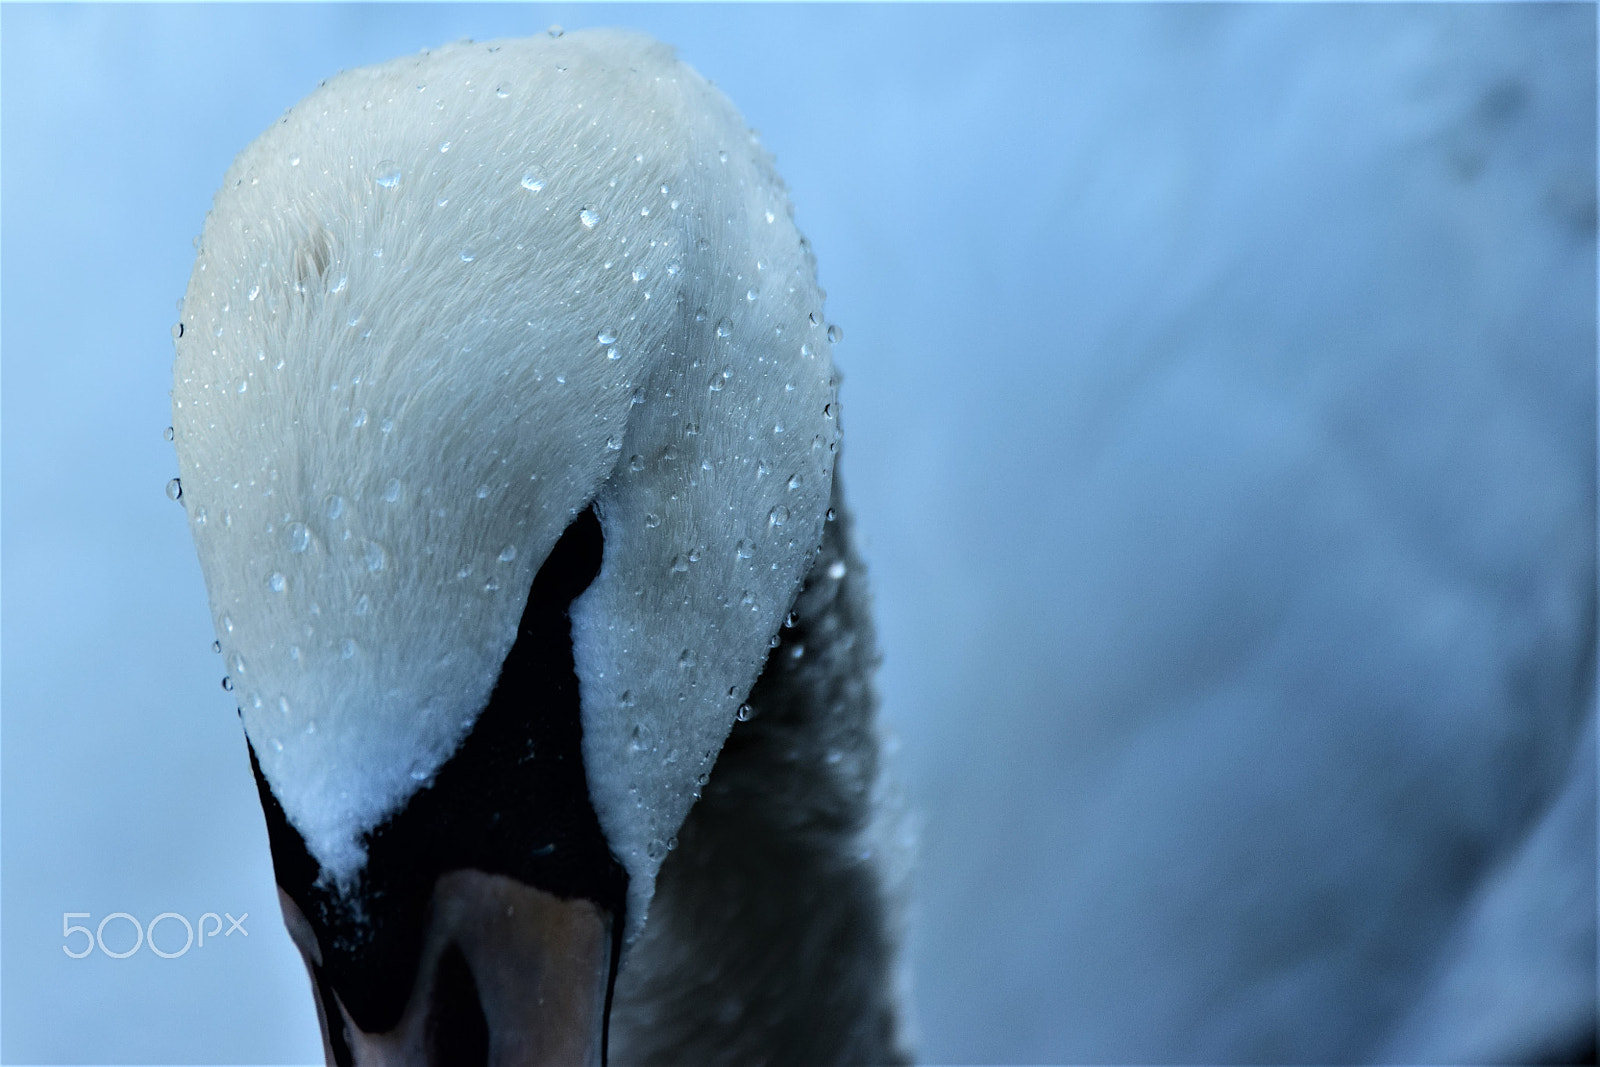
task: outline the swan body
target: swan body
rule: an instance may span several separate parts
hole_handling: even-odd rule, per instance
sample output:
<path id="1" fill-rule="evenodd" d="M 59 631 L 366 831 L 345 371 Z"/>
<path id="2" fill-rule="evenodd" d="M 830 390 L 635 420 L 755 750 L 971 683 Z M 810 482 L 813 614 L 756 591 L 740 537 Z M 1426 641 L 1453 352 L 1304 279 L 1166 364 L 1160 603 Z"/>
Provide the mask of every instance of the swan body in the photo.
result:
<path id="1" fill-rule="evenodd" d="M 629 1060 L 891 1060 L 900 1056 L 891 996 L 892 936 L 869 836 L 875 779 L 870 624 L 834 476 L 839 442 L 837 384 L 814 261 L 769 158 L 728 101 L 663 46 L 636 34 L 592 32 L 448 47 L 335 77 L 293 108 L 235 160 L 206 222 L 177 340 L 172 414 L 183 496 L 267 812 L 287 919 L 317 981 L 330 1059 L 425 1061 L 447 952 L 462 950 L 499 1062 L 538 1062 L 503 1017 L 521 988 L 493 977 L 465 919 L 446 932 L 445 886 L 473 909 L 533 894 L 594 907 L 554 921 L 627 955 L 616 988 L 616 1055 Z M 486 824 L 517 824 L 529 806 L 550 809 L 538 831 L 483 831 L 464 814 L 469 794 Z M 398 962 L 397 992 L 362 999 Z"/>

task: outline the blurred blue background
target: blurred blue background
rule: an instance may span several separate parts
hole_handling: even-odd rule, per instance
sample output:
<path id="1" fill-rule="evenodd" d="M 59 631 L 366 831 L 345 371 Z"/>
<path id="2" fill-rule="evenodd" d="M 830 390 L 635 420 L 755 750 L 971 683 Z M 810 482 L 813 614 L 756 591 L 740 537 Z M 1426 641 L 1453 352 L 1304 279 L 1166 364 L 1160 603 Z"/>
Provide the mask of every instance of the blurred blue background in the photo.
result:
<path id="1" fill-rule="evenodd" d="M 842 327 L 848 483 L 877 592 L 883 717 L 900 742 L 892 763 L 921 833 L 908 928 L 915 1046 L 931 1063 L 1491 1061 L 1571 1053 L 1592 1041 L 1595 989 L 1595 9 L 1591 6 L 73 6 L 7 6 L 0 13 L 0 243 L 3 862 L 0 1057 L 13 1062 L 314 1062 L 321 1058 L 308 982 L 278 919 L 263 825 L 181 510 L 167 500 L 171 329 L 212 192 L 233 155 L 326 75 L 448 41 L 620 24 L 657 34 L 727 92 L 777 157 Z M 249 912 L 246 929 L 181 957 L 66 958 L 61 914 Z"/>

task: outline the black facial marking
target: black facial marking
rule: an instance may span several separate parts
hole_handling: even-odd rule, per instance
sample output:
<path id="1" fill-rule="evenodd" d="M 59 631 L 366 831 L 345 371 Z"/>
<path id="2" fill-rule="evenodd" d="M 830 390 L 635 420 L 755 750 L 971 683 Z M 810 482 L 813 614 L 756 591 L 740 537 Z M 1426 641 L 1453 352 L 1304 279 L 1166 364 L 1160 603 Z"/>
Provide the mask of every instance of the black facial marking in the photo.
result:
<path id="1" fill-rule="evenodd" d="M 571 602 L 586 589 L 600 570 L 604 545 L 600 524 L 591 507 L 578 516 L 562 535 L 534 579 L 516 638 L 488 703 L 455 753 L 403 809 L 367 835 L 368 861 L 351 905 L 318 879 L 321 870 L 297 831 L 290 825 L 251 753 L 279 884 L 300 907 L 317 936 L 324 959 L 315 976 L 322 990 L 335 990 L 354 1021 L 366 1033 L 383 1033 L 395 1027 L 413 990 L 429 903 L 438 876 L 464 868 L 508 876 L 566 899 L 584 898 L 612 911 L 614 931 L 622 930 L 627 874 L 610 852 L 592 807 L 581 752 L 581 719 L 568 613 Z M 336 1024 L 338 1009 L 324 1000 Z"/>

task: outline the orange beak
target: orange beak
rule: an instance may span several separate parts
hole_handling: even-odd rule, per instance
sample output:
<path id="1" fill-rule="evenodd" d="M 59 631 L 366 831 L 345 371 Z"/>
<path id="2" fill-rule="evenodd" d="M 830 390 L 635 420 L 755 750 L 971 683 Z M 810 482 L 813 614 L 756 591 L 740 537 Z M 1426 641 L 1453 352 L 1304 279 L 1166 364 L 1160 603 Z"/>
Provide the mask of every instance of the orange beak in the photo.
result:
<path id="1" fill-rule="evenodd" d="M 538 1065 L 603 1065 L 613 958 L 613 920 L 608 912 L 587 899 L 565 900 L 502 875 L 460 869 L 436 880 L 412 992 L 396 1026 L 385 1033 L 361 1031 L 322 972 L 322 951 L 309 922 L 291 898 L 280 890 L 285 922 L 308 967 L 315 990 L 327 1061 L 331 1065 L 393 1065 L 397 1067 L 534 1067 Z"/>

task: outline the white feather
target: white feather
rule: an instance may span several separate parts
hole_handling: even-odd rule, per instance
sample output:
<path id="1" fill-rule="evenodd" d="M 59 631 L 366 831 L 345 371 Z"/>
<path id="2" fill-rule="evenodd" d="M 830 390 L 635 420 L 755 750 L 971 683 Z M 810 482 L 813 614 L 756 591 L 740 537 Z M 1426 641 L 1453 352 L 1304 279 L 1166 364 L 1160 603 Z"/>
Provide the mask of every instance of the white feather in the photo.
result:
<path id="1" fill-rule="evenodd" d="M 595 32 L 442 49 L 337 76 L 291 110 L 235 160 L 207 222 L 184 310 L 173 401 L 182 484 L 220 636 L 264 775 L 328 876 L 349 883 L 365 862 L 361 838 L 421 787 L 471 727 L 512 641 L 533 573 L 573 516 L 593 501 L 607 538 L 603 570 L 572 611 L 587 770 L 600 825 L 630 876 L 630 931 L 639 929 L 656 871 L 728 731 L 820 539 L 838 436 L 833 372 L 813 263 L 769 159 L 727 100 L 662 46 L 636 35 Z"/>

